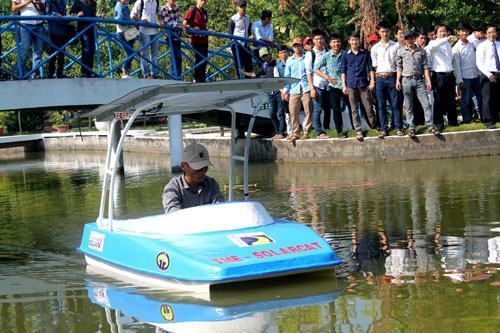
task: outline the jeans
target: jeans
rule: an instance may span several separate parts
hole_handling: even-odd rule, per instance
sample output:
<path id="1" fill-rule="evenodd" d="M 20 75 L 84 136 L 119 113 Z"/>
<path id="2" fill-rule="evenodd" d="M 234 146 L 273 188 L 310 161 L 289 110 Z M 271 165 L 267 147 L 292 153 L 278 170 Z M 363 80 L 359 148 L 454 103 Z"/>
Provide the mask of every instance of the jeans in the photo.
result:
<path id="1" fill-rule="evenodd" d="M 181 41 L 179 40 L 173 40 L 172 38 L 172 48 L 171 53 L 172 51 L 171 66 L 171 70 L 174 75 L 175 76 L 179 76 L 182 72 L 182 60 Z M 168 44 L 168 40 L 167 38 L 167 42 Z"/>
<path id="2" fill-rule="evenodd" d="M 43 25 L 22 24 L 20 29 L 21 51 L 21 65 L 19 76 L 24 76 L 25 72 L 25 66 L 27 59 L 30 47 L 32 48 L 32 69 L 37 68 L 42 60 L 43 48 L 43 40 L 39 37 L 34 34 L 44 35 L 45 31 Z M 36 73 L 31 73 L 32 77 L 34 77 Z"/>
<path id="3" fill-rule="evenodd" d="M 402 89 L 404 96 L 404 105 L 406 109 L 407 115 L 407 121 L 409 125 L 410 130 L 415 130 L 416 127 L 414 121 L 414 104 L 413 104 L 415 94 L 419 100 L 424 112 L 425 122 L 429 129 L 436 127 L 433 121 L 433 115 L 432 111 L 427 94 L 425 83 L 423 79 L 416 80 L 411 78 L 402 77 Z"/>
<path id="4" fill-rule="evenodd" d="M 387 110 L 387 101 L 389 101 L 393 113 L 394 119 L 394 125 L 396 130 L 403 130 L 402 117 L 402 112 L 398 104 L 398 92 L 396 88 L 396 81 L 395 76 L 391 78 L 376 78 L 376 98 L 378 106 L 378 111 L 380 123 L 380 130 L 384 131 L 388 131 L 389 127 L 388 125 Z"/>
<path id="5" fill-rule="evenodd" d="M 330 119 L 330 95 L 328 90 L 314 87 L 316 94 L 316 98 L 312 99 L 313 113 L 313 127 L 316 131 L 317 135 L 325 133 L 322 126 L 321 119 L 321 113 L 323 110 L 325 118 L 325 123 L 327 118 Z"/>
<path id="6" fill-rule="evenodd" d="M 131 56 L 134 52 L 134 44 L 136 40 L 137 39 L 133 39 L 129 41 L 126 40 L 123 32 L 119 33 L 118 32 L 118 37 L 123 47 L 126 54 L 127 58 Z M 133 59 L 128 59 L 124 64 L 123 71 L 127 73 L 130 73 L 131 68 L 131 64 Z"/>
<path id="7" fill-rule="evenodd" d="M 82 64 L 88 67 L 89 69 L 82 66 L 82 74 L 87 77 L 94 77 L 93 69 L 95 49 L 95 39 L 94 28 L 90 28 L 84 32 L 80 37 L 80 42 L 82 47 L 82 51 L 81 60 Z"/>
<path id="8" fill-rule="evenodd" d="M 343 119 L 342 114 L 341 103 L 343 96 L 344 96 L 341 89 L 333 88 L 329 91 L 330 103 L 330 104 L 333 114 L 333 118 L 336 130 L 338 134 L 343 133 Z"/>
<path id="9" fill-rule="evenodd" d="M 269 101 L 271 105 L 271 110 L 270 114 L 271 120 L 275 133 L 278 134 L 285 135 L 285 129 L 286 125 L 285 120 L 285 112 L 288 112 L 288 102 L 282 100 L 280 92 L 276 92 L 270 95 Z"/>
<path id="10" fill-rule="evenodd" d="M 151 42 L 156 36 L 156 34 L 150 35 L 145 34 L 141 32 L 140 35 L 140 40 L 141 48 L 147 45 L 141 52 L 141 68 L 143 77 L 146 77 L 150 75 L 154 78 L 158 78 L 159 73 L 158 62 L 158 55 L 159 41 L 157 40 L 151 43 Z"/>
<path id="11" fill-rule="evenodd" d="M 49 62 L 48 73 L 48 78 L 53 78 L 55 73 L 57 78 L 61 78 L 63 76 L 64 64 L 64 49 L 58 53 L 51 58 Z M 63 35 L 55 34 L 50 34 L 50 41 L 57 47 L 51 47 L 51 51 L 50 49 L 51 54 L 55 53 L 59 47 L 63 46 L 67 42 L 67 38 Z M 56 60 L 57 62 L 57 71 L 56 68 Z"/>
<path id="12" fill-rule="evenodd" d="M 479 110 L 483 109 L 482 108 L 482 101 L 480 79 L 478 78 L 469 79 L 463 78 L 463 82 L 466 88 L 462 91 L 461 98 L 461 111 L 464 124 L 465 123 L 470 123 L 472 119 L 472 115 L 469 110 L 473 109 L 472 100 L 472 94 L 476 96 Z"/>

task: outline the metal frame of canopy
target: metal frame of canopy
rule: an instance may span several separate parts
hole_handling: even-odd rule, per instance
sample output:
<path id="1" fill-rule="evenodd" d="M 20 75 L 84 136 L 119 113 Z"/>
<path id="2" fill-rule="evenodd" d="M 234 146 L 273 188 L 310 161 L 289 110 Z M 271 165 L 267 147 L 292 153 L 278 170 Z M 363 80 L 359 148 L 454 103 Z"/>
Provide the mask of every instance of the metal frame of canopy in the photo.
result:
<path id="1" fill-rule="evenodd" d="M 91 112 L 90 116 L 109 118 L 117 112 L 126 112 L 130 116 L 117 145 L 113 134 L 118 122 L 117 118 L 113 117 L 108 136 L 108 146 L 100 205 L 99 216 L 97 222 L 100 228 L 113 230 L 114 187 L 117 171 L 115 167 L 122 153 L 125 138 L 134 121 L 139 117 L 178 115 L 205 112 L 210 110 L 229 111 L 231 115 L 231 133 L 229 190 L 228 201 L 232 201 L 235 161 L 243 161 L 244 183 L 244 199 L 248 201 L 248 165 L 251 135 L 257 114 L 261 111 L 261 105 L 267 102 L 269 91 L 280 89 L 285 85 L 297 81 L 293 79 L 276 78 L 272 79 L 238 80 L 199 84 L 186 83 L 162 85 L 139 89 L 107 105 L 102 106 Z M 249 101 L 253 109 L 246 135 L 243 155 L 236 155 L 236 123 L 237 103 L 243 101 Z M 106 220 L 104 217 L 106 202 L 106 197 L 108 197 L 108 215 Z M 113 149 L 116 145 L 116 149 L 113 155 Z"/>

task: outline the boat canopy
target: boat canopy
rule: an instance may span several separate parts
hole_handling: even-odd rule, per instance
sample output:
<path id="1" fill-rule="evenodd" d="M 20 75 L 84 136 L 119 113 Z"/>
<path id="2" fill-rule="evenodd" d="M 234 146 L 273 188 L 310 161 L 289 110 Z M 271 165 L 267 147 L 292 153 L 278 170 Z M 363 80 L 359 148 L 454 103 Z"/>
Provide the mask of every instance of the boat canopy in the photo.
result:
<path id="1" fill-rule="evenodd" d="M 126 220 L 114 220 L 112 229 L 116 232 L 147 235 L 149 237 L 159 237 L 169 235 L 181 235 L 210 232 L 217 231 L 230 230 L 267 225 L 272 223 L 273 219 L 262 205 L 261 203 L 253 201 L 238 201 L 234 202 L 200 206 L 179 210 L 171 213 Z"/>

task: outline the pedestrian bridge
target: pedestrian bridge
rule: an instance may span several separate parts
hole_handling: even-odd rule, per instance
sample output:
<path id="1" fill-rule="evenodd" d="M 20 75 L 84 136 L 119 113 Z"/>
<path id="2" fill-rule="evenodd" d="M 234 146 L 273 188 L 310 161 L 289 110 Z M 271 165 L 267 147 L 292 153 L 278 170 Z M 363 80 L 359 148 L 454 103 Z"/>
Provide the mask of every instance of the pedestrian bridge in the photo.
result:
<path id="1" fill-rule="evenodd" d="M 198 66 L 206 65 L 206 84 L 210 86 L 212 82 L 239 79 L 244 78 L 235 68 L 242 68 L 240 57 L 243 52 L 248 53 L 256 64 L 261 61 L 249 50 L 254 46 L 270 46 L 269 43 L 257 41 L 217 32 L 193 30 L 186 31 L 161 28 L 156 24 L 146 24 L 142 22 L 95 18 L 40 16 L 30 17 L 23 16 L 22 21 L 43 20 L 50 22 L 64 22 L 74 25 L 83 21 L 89 25 L 72 37 L 61 47 L 57 47 L 46 34 L 33 34 L 43 40 L 46 47 L 41 61 L 33 68 L 29 55 L 25 65 L 21 61 L 20 31 L 29 29 L 28 25 L 21 23 L 21 16 L 14 16 L 0 16 L 0 36 L 1 40 L 0 59 L 0 90 L 5 98 L 0 98 L 0 111 L 41 109 L 52 110 L 70 109 L 91 110 L 99 106 L 108 104 L 139 89 L 157 86 L 175 86 L 181 83 L 191 82 L 193 73 Z M 116 31 L 116 24 L 129 24 L 159 28 L 159 32 L 149 44 L 141 46 L 137 40 L 133 52 L 127 55 L 126 46 L 118 38 Z M 95 47 L 94 68 L 89 68 L 82 62 L 81 49 L 79 38 L 90 31 L 95 35 Z M 195 64 L 195 55 L 201 56 L 189 43 L 189 37 L 191 33 L 208 36 L 210 45 L 208 55 Z M 49 62 L 60 54 L 64 55 L 64 74 L 66 78 L 50 80 L 47 76 Z M 151 66 L 156 66 L 162 80 L 151 80 L 141 79 L 140 60 L 144 60 Z M 143 56 L 141 52 L 157 40 L 160 44 L 157 58 L 153 61 Z M 173 39 L 181 39 L 182 66 L 178 69 L 174 60 Z M 128 61 L 132 61 L 131 79 L 121 79 L 122 67 Z M 82 67 L 92 73 L 95 78 L 81 78 Z M 215 123 L 226 124 L 224 120 L 208 113 L 208 117 Z M 263 132 L 268 132 L 270 127 L 267 121 L 256 125 L 256 130 L 267 124 Z M 240 112 L 251 114 L 253 109 L 242 104 Z M 260 112 L 259 117 L 269 117 L 269 112 Z M 231 54 L 231 46 L 236 50 L 236 55 Z M 252 47 L 244 48 L 241 44 L 246 44 Z M 179 87 L 179 95 L 184 91 Z M 40 79 L 30 79 L 35 76 Z"/>

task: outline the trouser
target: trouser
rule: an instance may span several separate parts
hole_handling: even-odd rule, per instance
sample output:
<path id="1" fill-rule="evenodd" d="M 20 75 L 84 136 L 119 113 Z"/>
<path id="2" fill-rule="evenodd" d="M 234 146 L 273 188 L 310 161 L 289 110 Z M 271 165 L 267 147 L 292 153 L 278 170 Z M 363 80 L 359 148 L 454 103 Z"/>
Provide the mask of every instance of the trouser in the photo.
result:
<path id="1" fill-rule="evenodd" d="M 313 87 L 316 93 L 316 98 L 312 99 L 313 113 L 313 127 L 318 135 L 325 133 L 321 121 L 321 116 L 322 110 L 324 115 L 324 123 L 327 123 L 328 118 L 328 127 L 325 126 L 326 130 L 329 126 L 329 120 L 331 115 L 330 110 L 331 106 L 330 105 L 330 96 L 329 91 L 325 89 L 321 89 L 317 87 Z"/>
<path id="2" fill-rule="evenodd" d="M 417 126 L 426 124 L 425 123 L 425 118 L 423 109 L 416 95 L 414 95 L 413 98 L 413 118 L 414 124 Z M 432 104 L 431 106 L 431 111 L 432 109 Z"/>
<path id="3" fill-rule="evenodd" d="M 87 66 L 89 68 L 82 66 L 81 72 L 84 77 L 90 77 L 94 76 L 93 67 L 94 62 L 95 46 L 95 36 L 93 27 L 89 29 L 83 33 L 80 37 L 80 41 L 82 49 L 81 61 L 83 65 Z"/>
<path id="4" fill-rule="evenodd" d="M 304 92 L 301 94 L 290 94 L 289 103 L 289 108 L 290 116 L 292 124 L 292 133 L 288 134 L 299 135 L 299 113 L 302 105 L 303 106 L 305 115 L 305 123 L 304 134 L 309 134 L 311 130 L 312 126 L 312 110 L 310 94 L 309 92 Z"/>
<path id="5" fill-rule="evenodd" d="M 285 118 L 285 113 L 288 113 L 288 101 L 283 101 L 281 97 L 280 92 L 276 92 L 271 94 L 269 100 L 271 107 L 270 117 L 274 130 L 275 134 L 285 135 L 285 129 L 286 125 Z"/>
<path id="6" fill-rule="evenodd" d="M 126 40 L 123 32 L 119 32 L 121 33 L 118 33 L 118 37 L 121 43 L 126 54 L 127 58 L 131 56 L 134 52 L 134 43 L 137 39 L 133 39 L 129 41 Z M 131 64 L 133 59 L 129 59 L 124 64 L 123 71 L 129 73 L 131 69 Z"/>
<path id="7" fill-rule="evenodd" d="M 402 77 L 402 87 L 404 98 L 404 105 L 406 109 L 407 115 L 407 121 L 409 125 L 409 129 L 415 130 L 416 126 L 414 120 L 414 98 L 416 95 L 423 109 L 426 124 L 430 129 L 435 127 L 433 120 L 432 114 L 432 110 L 428 99 L 427 94 L 425 83 L 423 79 L 416 80 L 412 78 Z"/>
<path id="8" fill-rule="evenodd" d="M 458 126 L 457 118 L 455 96 L 455 78 L 453 73 L 444 73 L 432 72 L 432 85 L 434 92 L 434 101 L 433 120 L 435 125 L 441 130 L 444 126 L 443 114 L 447 114 L 448 122 L 449 125 L 454 126 Z"/>
<path id="9" fill-rule="evenodd" d="M 206 59 L 208 56 L 208 43 L 193 43 L 192 46 L 195 51 L 196 49 L 195 56 L 195 66 L 198 66 L 194 70 L 194 79 L 198 82 L 206 82 L 206 68 L 207 64 Z"/>
<path id="10" fill-rule="evenodd" d="M 152 42 L 156 35 L 156 34 L 151 35 L 145 34 L 141 32 L 140 37 L 141 48 L 147 45 L 141 52 L 141 68 L 143 77 L 146 77 L 150 75 L 154 78 L 158 78 L 159 74 L 158 60 L 158 56 L 159 40 Z"/>
<path id="11" fill-rule="evenodd" d="M 465 88 L 461 93 L 461 111 L 464 124 L 465 123 L 470 123 L 472 120 L 472 111 L 474 107 L 472 101 L 472 95 L 475 95 L 477 100 L 479 111 L 482 107 L 481 89 L 480 78 L 474 78 L 470 79 L 464 78 L 463 81 Z"/>
<path id="12" fill-rule="evenodd" d="M 378 112 L 380 124 L 380 129 L 383 131 L 389 131 L 387 112 L 387 100 L 390 104 L 394 118 L 394 125 L 396 130 L 402 130 L 403 126 L 402 121 L 402 112 L 398 104 L 398 92 L 396 88 L 396 77 L 387 78 L 383 78 L 379 77 L 376 80 L 376 98 L 378 106 Z"/>
<path id="13" fill-rule="evenodd" d="M 18 74 L 23 77 L 25 73 L 25 66 L 30 48 L 32 48 L 32 69 L 37 68 L 42 60 L 43 50 L 43 41 L 40 37 L 34 34 L 44 35 L 45 30 L 42 24 L 35 25 L 31 24 L 21 24 L 20 33 L 19 33 L 21 45 L 21 62 Z M 36 73 L 32 73 L 31 76 L 34 77 Z"/>
<path id="14" fill-rule="evenodd" d="M 331 109 L 333 114 L 333 118 L 336 130 L 338 134 L 342 133 L 343 131 L 343 122 L 341 104 L 342 99 L 344 95 L 343 94 L 341 89 L 333 88 L 329 91 Z"/>
<path id="15" fill-rule="evenodd" d="M 48 71 L 48 78 L 53 78 L 55 73 L 57 78 L 63 77 L 64 63 L 64 52 L 63 54 L 64 49 L 63 49 L 51 58 L 49 62 Z M 51 46 L 50 51 L 51 54 L 57 52 L 57 48 L 61 47 L 68 41 L 65 35 L 56 34 L 50 33 L 50 38 L 51 42 L 55 45 L 55 47 Z M 56 61 L 57 63 L 57 71 L 56 68 Z"/>
<path id="16" fill-rule="evenodd" d="M 369 92 L 367 88 L 348 88 L 348 94 L 352 117 L 354 131 L 358 132 L 362 130 L 360 117 L 357 106 L 358 106 L 358 102 L 362 104 L 366 112 L 368 125 L 372 128 L 376 121 L 375 116 L 370 100 Z"/>
<path id="17" fill-rule="evenodd" d="M 243 45 L 235 41 L 231 48 L 234 60 L 235 70 L 237 79 L 241 77 L 240 69 L 242 69 L 246 72 L 252 72 L 252 57 L 251 52 L 246 45 Z M 246 75 L 245 78 L 249 78 Z"/>
<path id="18" fill-rule="evenodd" d="M 497 73 L 496 76 L 497 83 L 492 83 L 486 75 L 481 74 L 481 83 L 482 99 L 483 107 L 482 111 L 483 115 L 483 123 L 486 125 L 493 125 L 499 121 L 500 101 L 500 73 Z"/>
<path id="19" fill-rule="evenodd" d="M 172 52 L 171 65 L 171 69 L 172 73 L 176 76 L 180 76 L 182 72 L 182 60 L 181 41 L 179 40 L 172 40 Z M 167 41 L 168 43 L 168 38 Z"/>

